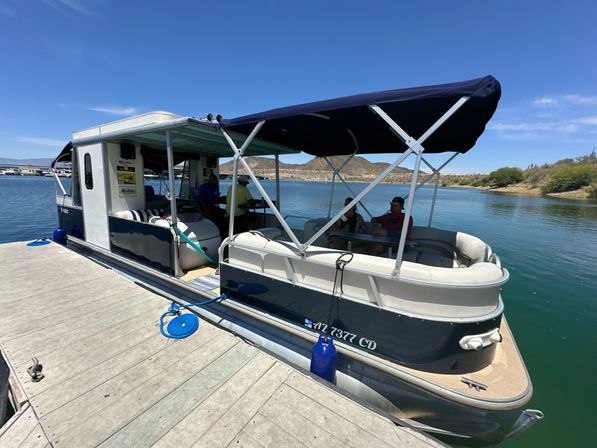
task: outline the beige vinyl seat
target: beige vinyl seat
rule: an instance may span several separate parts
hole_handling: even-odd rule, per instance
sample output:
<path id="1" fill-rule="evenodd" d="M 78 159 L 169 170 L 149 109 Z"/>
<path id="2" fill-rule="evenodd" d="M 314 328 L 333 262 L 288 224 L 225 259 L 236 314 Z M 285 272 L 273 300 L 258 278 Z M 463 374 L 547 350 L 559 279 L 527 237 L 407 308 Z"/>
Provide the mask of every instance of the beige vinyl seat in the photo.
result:
<path id="1" fill-rule="evenodd" d="M 498 305 L 501 285 L 507 280 L 507 272 L 492 263 L 479 261 L 466 268 L 440 267 L 404 261 L 398 278 L 392 276 L 396 260 L 362 254 L 354 254 L 351 261 L 345 267 L 343 279 L 343 297 L 355 301 L 366 302 L 405 313 L 450 319 L 484 316 L 494 311 Z M 236 235 L 229 251 L 228 263 L 233 266 L 329 294 L 332 290 L 336 271 L 336 260 L 344 252 L 311 245 L 303 258 L 292 243 L 267 239 L 256 233 L 247 232 Z M 474 244 L 463 235 L 455 239 Z"/>

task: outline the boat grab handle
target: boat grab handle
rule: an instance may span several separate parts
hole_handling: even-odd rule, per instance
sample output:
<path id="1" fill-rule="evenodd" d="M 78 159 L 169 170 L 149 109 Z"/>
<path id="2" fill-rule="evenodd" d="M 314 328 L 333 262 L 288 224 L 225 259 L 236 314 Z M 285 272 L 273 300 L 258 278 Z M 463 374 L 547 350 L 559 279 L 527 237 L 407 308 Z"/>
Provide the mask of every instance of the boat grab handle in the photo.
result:
<path id="1" fill-rule="evenodd" d="M 501 269 L 502 268 L 501 261 L 500 257 L 494 252 L 492 252 L 488 260 L 490 263 L 494 263 L 495 265 Z"/>

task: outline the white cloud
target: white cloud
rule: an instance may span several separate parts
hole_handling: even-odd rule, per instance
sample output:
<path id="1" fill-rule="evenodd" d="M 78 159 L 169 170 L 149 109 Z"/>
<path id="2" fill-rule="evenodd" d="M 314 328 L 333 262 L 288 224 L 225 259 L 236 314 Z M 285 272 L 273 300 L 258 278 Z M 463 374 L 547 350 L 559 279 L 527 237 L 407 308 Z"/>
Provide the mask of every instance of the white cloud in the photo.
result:
<path id="1" fill-rule="evenodd" d="M 88 8 L 87 6 L 83 4 L 84 2 L 76 0 L 58 0 L 61 4 L 75 11 L 84 15 L 91 16 L 99 16 L 98 14 Z"/>
<path id="2" fill-rule="evenodd" d="M 558 102 L 556 99 L 548 97 L 544 97 L 532 101 L 532 104 L 539 107 L 549 107 L 554 106 L 558 104 Z"/>
<path id="3" fill-rule="evenodd" d="M 59 140 L 47 138 L 31 137 L 24 136 L 20 136 L 15 139 L 20 142 L 38 145 L 49 146 L 63 146 L 66 142 L 63 140 Z"/>
<path id="4" fill-rule="evenodd" d="M 575 121 L 582 124 L 594 125 L 597 125 L 597 116 L 587 116 L 589 117 L 584 117 L 577 120 Z"/>
<path id="5" fill-rule="evenodd" d="M 548 130 L 553 128 L 554 123 L 546 123 L 542 122 L 532 123 L 509 123 L 497 122 L 499 123 L 491 124 L 488 128 L 499 131 L 520 131 L 522 132 Z"/>
<path id="6" fill-rule="evenodd" d="M 515 141 L 520 140 L 533 140 L 537 138 L 537 134 L 534 132 L 517 132 L 513 133 L 505 132 L 500 132 L 495 136 L 499 139 L 504 140 L 511 140 Z"/>
<path id="7" fill-rule="evenodd" d="M 565 124 L 559 125 L 554 128 L 556 130 L 560 132 L 571 133 L 573 133 L 579 131 L 580 127 L 576 124 L 572 123 L 567 123 Z"/>
<path id="8" fill-rule="evenodd" d="M 597 104 L 597 97 L 595 96 L 583 96 L 575 94 L 572 95 L 566 95 L 565 94 L 564 99 L 575 104 L 583 104 L 588 105 Z"/>
<path id="9" fill-rule="evenodd" d="M 114 115 L 123 116 L 129 116 L 138 113 L 138 109 L 133 107 L 88 107 L 88 110 L 106 113 Z"/>
<path id="10" fill-rule="evenodd" d="M 44 3 L 60 13 L 64 13 L 69 10 L 86 16 L 103 18 L 103 16 L 99 14 L 92 10 L 89 6 L 90 3 L 97 3 L 96 1 L 84 0 L 42 0 Z"/>

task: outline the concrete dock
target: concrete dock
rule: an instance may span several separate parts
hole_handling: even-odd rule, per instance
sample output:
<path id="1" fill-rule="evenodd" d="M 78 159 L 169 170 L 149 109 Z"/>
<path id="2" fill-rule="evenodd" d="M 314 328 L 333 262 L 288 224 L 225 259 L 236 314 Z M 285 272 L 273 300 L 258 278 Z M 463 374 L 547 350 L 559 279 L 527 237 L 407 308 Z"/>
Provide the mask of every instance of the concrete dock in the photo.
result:
<path id="1" fill-rule="evenodd" d="M 187 339 L 173 340 L 163 337 L 159 330 L 159 318 L 170 302 L 106 268 L 56 243 L 32 248 L 19 242 L 0 245 L 0 349 L 11 370 L 11 388 L 18 405 L 17 413 L 0 429 L 0 447 L 133 447 L 183 447 L 187 446 L 232 447 L 308 447 L 436 447 L 444 445 L 418 431 L 401 426 L 340 394 L 332 388 L 202 319 L 199 330 Z M 34 383 L 27 371 L 35 356 L 43 366 L 44 379 Z"/>

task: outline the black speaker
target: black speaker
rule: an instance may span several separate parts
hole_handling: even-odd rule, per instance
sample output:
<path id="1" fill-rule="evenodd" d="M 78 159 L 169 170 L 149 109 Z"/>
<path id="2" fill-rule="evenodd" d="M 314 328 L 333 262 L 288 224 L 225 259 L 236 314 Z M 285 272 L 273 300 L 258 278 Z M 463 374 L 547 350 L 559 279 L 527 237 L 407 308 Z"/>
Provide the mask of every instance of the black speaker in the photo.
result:
<path id="1" fill-rule="evenodd" d="M 136 157 L 135 145 L 130 143 L 121 143 L 120 146 L 120 157 L 123 159 L 135 159 Z"/>
<path id="2" fill-rule="evenodd" d="M 217 165 L 218 161 L 216 157 L 211 157 L 211 156 L 206 158 L 206 163 L 207 167 L 212 168 L 217 168 Z"/>

